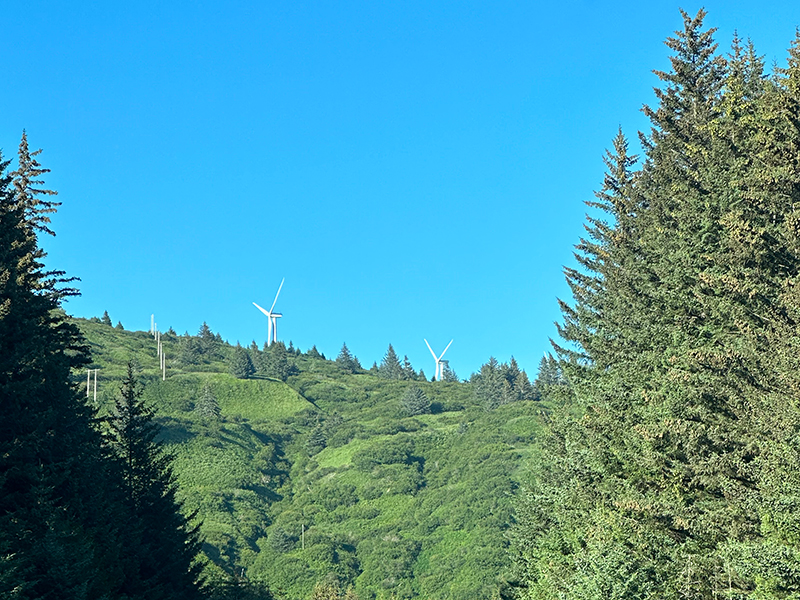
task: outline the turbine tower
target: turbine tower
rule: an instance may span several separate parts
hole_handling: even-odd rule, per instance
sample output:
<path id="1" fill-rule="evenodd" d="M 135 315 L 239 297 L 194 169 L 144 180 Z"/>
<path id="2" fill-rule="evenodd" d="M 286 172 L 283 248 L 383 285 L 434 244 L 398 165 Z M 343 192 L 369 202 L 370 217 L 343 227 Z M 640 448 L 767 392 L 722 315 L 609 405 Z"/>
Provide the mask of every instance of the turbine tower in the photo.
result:
<path id="1" fill-rule="evenodd" d="M 429 350 L 433 356 L 435 360 L 435 378 L 438 382 L 442 379 L 444 366 L 447 361 L 443 361 L 442 358 L 452 343 L 452 339 L 438 358 L 425 338 L 424 340 Z"/>
<path id="2" fill-rule="evenodd" d="M 268 311 L 263 308 L 254 302 L 253 303 L 268 319 L 268 335 L 267 344 L 268 346 L 277 341 L 277 318 L 282 317 L 282 313 L 273 312 L 276 303 L 284 282 L 285 278 L 282 280 L 272 306 Z"/>

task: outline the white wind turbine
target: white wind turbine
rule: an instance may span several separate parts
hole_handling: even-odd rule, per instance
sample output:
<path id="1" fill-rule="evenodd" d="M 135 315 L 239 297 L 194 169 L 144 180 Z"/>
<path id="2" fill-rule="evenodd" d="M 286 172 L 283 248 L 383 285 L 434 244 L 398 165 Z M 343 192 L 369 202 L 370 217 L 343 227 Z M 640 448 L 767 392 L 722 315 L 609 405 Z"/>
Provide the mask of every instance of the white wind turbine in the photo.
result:
<path id="1" fill-rule="evenodd" d="M 262 313 L 268 317 L 268 334 L 267 345 L 271 345 L 272 343 L 277 342 L 277 318 L 282 317 L 282 313 L 273 312 L 276 303 L 284 282 L 285 278 L 282 280 L 272 306 L 268 311 L 263 308 L 254 302 L 253 303 Z"/>
<path id="2" fill-rule="evenodd" d="M 442 361 L 442 358 L 452 343 L 452 339 L 438 358 L 425 338 L 424 340 L 429 350 L 433 356 L 435 360 L 436 368 L 435 375 L 435 379 L 438 381 L 442 379 L 444 366 L 447 361 Z"/>

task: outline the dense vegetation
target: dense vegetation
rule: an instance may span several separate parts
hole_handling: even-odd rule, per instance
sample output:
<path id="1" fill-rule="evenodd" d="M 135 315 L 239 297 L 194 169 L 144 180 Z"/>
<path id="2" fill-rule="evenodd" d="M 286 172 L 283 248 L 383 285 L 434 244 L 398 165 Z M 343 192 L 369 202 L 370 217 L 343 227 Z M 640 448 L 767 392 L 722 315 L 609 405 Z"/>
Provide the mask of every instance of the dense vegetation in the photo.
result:
<path id="1" fill-rule="evenodd" d="M 561 366 L 571 386 L 563 388 L 563 409 L 556 415 L 519 512 L 520 523 L 514 532 L 521 598 L 798 598 L 800 591 L 800 385 L 797 325 L 800 313 L 800 33 L 790 47 L 788 65 L 767 77 L 755 49 L 736 38 L 728 55 L 720 55 L 700 12 L 694 18 L 684 13 L 684 28 L 666 43 L 673 52 L 671 71 L 658 73 L 665 86 L 657 91 L 658 105 L 644 109 L 653 126 L 641 139 L 644 154 L 639 161 L 620 132 L 608 154 L 606 179 L 592 206 L 606 214 L 589 219 L 587 237 L 577 246 L 580 268 L 567 271 L 575 302 L 563 305 Z"/>
<path id="2" fill-rule="evenodd" d="M 487 403 L 470 383 L 428 382 L 390 349 L 375 372 L 364 371 L 345 347 L 336 360 L 326 360 L 314 348 L 305 354 L 279 343 L 263 349 L 224 344 L 205 323 L 197 335 L 161 334 L 169 365 L 166 380 L 160 378 L 154 338 L 149 333 L 125 331 L 98 320 L 76 320 L 93 351 L 93 368 L 99 368 L 98 409 L 108 411 L 125 372 L 124 357 L 138 364 L 146 404 L 154 407 L 174 463 L 185 510 L 198 512 L 210 581 L 236 578 L 257 582 L 288 598 L 309 598 L 316 584 L 318 597 L 327 586 L 362 597 L 486 598 L 506 588 L 503 576 L 509 564 L 505 532 L 510 524 L 515 480 L 540 426 L 547 402 L 523 402 L 500 397 Z M 523 371 L 491 361 L 492 369 L 528 381 Z M 253 364 L 253 373 L 230 368 L 242 364 Z M 186 347 L 204 350 L 187 354 Z"/>

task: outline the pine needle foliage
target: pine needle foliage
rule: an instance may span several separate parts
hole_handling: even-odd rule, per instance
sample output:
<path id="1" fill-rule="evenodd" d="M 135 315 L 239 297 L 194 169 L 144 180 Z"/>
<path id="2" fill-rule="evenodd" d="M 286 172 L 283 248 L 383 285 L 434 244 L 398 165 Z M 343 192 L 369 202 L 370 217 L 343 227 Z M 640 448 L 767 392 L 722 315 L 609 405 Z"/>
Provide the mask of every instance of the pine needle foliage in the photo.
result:
<path id="1" fill-rule="evenodd" d="M 800 542 L 796 507 L 800 498 L 800 386 L 796 325 L 800 320 L 796 278 L 800 269 L 800 130 L 798 123 L 798 43 L 793 41 L 788 67 L 769 80 L 754 49 L 735 38 L 728 57 L 720 56 L 702 10 L 693 17 L 682 11 L 683 28 L 666 41 L 672 52 L 670 72 L 656 72 L 664 86 L 656 91 L 658 106 L 643 109 L 653 127 L 641 140 L 645 155 L 638 163 L 621 131 L 606 156 L 606 177 L 591 206 L 605 212 L 607 218 L 590 218 L 576 254 L 581 268 L 565 270 L 574 300 L 561 303 L 559 369 L 570 385 L 560 386 L 564 409 L 554 417 L 526 496 L 519 504 L 514 540 L 522 598 L 785 598 L 800 595 Z"/>

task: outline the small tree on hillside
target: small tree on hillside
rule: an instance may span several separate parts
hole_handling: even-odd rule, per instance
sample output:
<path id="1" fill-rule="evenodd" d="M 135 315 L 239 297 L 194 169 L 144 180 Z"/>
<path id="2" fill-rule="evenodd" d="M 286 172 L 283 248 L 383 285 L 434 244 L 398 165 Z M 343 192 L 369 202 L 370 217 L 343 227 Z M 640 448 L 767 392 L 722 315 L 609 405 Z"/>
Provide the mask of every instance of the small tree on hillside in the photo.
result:
<path id="1" fill-rule="evenodd" d="M 354 355 L 350 351 L 344 343 L 340 352 L 335 361 L 340 368 L 346 372 L 354 373 L 361 368 L 358 362 Z"/>
<path id="2" fill-rule="evenodd" d="M 230 363 L 229 370 L 232 375 L 240 379 L 247 379 L 253 376 L 255 370 L 251 359 L 247 351 L 239 344 L 237 345 Z"/>
<path id="3" fill-rule="evenodd" d="M 112 322 L 108 313 L 106 309 L 103 314 L 101 318 L 101 323 L 108 326 L 112 326 Z"/>
<path id="4" fill-rule="evenodd" d="M 495 408 L 502 403 L 504 378 L 502 376 L 500 366 L 498 362 L 494 357 L 490 357 L 489 361 L 481 366 L 479 373 L 473 374 L 471 381 L 474 387 L 474 392 L 477 399 L 488 410 Z"/>
<path id="5" fill-rule="evenodd" d="M 404 410 L 411 416 L 430 413 L 431 407 L 431 403 L 427 396 L 420 388 L 415 385 L 411 385 L 404 394 L 401 400 L 401 404 Z"/>
<path id="6" fill-rule="evenodd" d="M 453 369 L 450 366 L 448 361 L 443 361 L 444 365 L 442 371 L 442 380 L 448 382 L 458 382 L 459 380 L 457 375 Z"/>
<path id="7" fill-rule="evenodd" d="M 417 375 L 413 368 L 407 355 L 404 356 L 402 367 L 402 379 L 407 380 L 417 380 Z"/>
<path id="8" fill-rule="evenodd" d="M 202 388 L 194 411 L 203 419 L 209 421 L 215 421 L 219 419 L 221 415 L 221 410 L 218 401 L 211 388 L 209 383 L 205 382 Z"/>
<path id="9" fill-rule="evenodd" d="M 378 370 L 379 376 L 386 379 L 394 379 L 396 380 L 403 379 L 403 371 L 402 366 L 396 353 L 391 344 L 389 344 L 387 352 L 383 358 Z"/>

